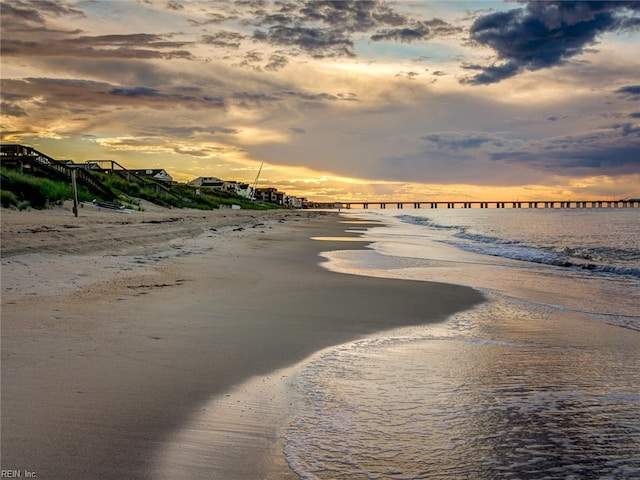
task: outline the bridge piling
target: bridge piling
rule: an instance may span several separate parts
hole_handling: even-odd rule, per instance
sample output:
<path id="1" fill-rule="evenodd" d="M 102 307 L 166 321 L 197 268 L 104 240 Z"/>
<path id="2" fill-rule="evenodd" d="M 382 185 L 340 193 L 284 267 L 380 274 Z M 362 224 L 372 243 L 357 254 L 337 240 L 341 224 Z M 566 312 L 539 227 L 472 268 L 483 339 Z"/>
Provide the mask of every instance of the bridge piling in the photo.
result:
<path id="1" fill-rule="evenodd" d="M 394 206 L 398 209 L 404 209 L 406 205 L 411 206 L 415 209 L 425 208 L 436 209 L 440 207 L 451 209 L 462 208 L 466 209 L 481 208 L 507 208 L 507 204 L 511 209 L 521 209 L 527 207 L 527 209 L 549 208 L 550 209 L 561 208 L 565 209 L 612 208 L 640 208 L 640 199 L 635 199 L 605 200 L 583 200 L 553 201 L 547 200 L 520 202 L 522 201 L 511 201 L 507 202 L 499 201 L 473 201 L 475 202 L 463 201 L 458 202 L 452 201 L 436 201 L 422 202 L 414 201 L 400 202 L 396 201 L 390 202 L 340 202 L 331 204 L 349 209 L 360 206 L 363 209 L 375 208 L 386 209 L 388 205 Z"/>

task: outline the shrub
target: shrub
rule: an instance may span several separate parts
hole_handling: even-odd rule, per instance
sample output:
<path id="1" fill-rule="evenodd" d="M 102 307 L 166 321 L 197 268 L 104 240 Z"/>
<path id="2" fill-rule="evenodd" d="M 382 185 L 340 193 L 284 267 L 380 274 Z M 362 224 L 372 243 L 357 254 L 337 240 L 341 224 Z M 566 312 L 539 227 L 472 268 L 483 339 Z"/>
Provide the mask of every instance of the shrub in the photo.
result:
<path id="1" fill-rule="evenodd" d="M 2 190 L 0 191 L 1 203 L 2 207 L 9 208 L 7 207 L 17 206 L 18 204 L 18 199 L 16 195 L 12 192 L 7 190 Z"/>
<path id="2" fill-rule="evenodd" d="M 6 206 L 4 201 L 10 202 L 11 197 L 15 199 L 14 205 L 18 206 L 21 210 L 30 207 L 37 209 L 43 209 L 53 204 L 58 204 L 66 200 L 74 198 L 71 185 L 60 181 L 43 178 L 21 173 L 15 170 L 3 169 L 2 172 L 3 177 L 2 188 L 2 206 Z M 90 200 L 95 197 L 83 186 L 78 186 L 78 197 L 80 201 Z"/>

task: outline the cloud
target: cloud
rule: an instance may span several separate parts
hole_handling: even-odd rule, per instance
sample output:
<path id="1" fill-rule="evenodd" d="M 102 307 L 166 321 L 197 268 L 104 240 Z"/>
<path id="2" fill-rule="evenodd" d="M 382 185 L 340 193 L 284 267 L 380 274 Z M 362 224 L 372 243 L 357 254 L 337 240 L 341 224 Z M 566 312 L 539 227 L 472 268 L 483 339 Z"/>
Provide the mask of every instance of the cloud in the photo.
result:
<path id="1" fill-rule="evenodd" d="M 393 11 L 386 3 L 375 0 L 354 0 L 324 1 L 310 0 L 302 3 L 295 21 L 314 22 L 320 22 L 331 26 L 335 29 L 347 32 L 365 32 L 381 25 L 400 25 L 406 21 L 404 16 Z"/>
<path id="2" fill-rule="evenodd" d="M 115 95 L 120 95 L 128 97 L 138 97 L 142 96 L 151 97 L 156 97 L 160 95 L 157 89 L 148 87 L 141 87 L 125 88 L 118 87 L 111 89 L 110 94 Z"/>
<path id="3" fill-rule="evenodd" d="M 265 70 L 270 71 L 275 71 L 279 70 L 287 65 L 289 61 L 286 56 L 278 54 L 274 54 L 270 56 L 269 61 L 265 66 Z"/>
<path id="4" fill-rule="evenodd" d="M 174 0 L 169 0 L 167 3 L 167 8 L 173 10 L 179 11 L 184 9 L 184 6 Z"/>
<path id="5" fill-rule="evenodd" d="M 405 78 L 409 80 L 413 80 L 414 79 L 420 75 L 418 72 L 411 71 L 407 72 L 402 71 L 395 75 L 395 77 L 401 77 Z"/>
<path id="6" fill-rule="evenodd" d="M 220 24 L 229 20 L 233 20 L 238 17 L 232 15 L 230 16 L 217 12 L 212 12 L 208 14 L 208 19 L 200 21 L 191 19 L 187 19 L 187 23 L 194 27 L 205 26 L 215 24 Z"/>
<path id="7" fill-rule="evenodd" d="M 229 99 L 237 105 L 248 108 L 260 107 L 274 103 L 282 104 L 285 102 L 300 102 L 303 104 L 316 106 L 331 102 L 358 100 L 353 94 L 332 94 L 324 92 L 307 92 L 299 90 L 285 89 L 268 92 L 260 92 L 238 91 L 232 93 Z"/>
<path id="8" fill-rule="evenodd" d="M 236 32 L 224 31 L 220 31 L 210 35 L 203 35 L 201 38 L 201 42 L 208 45 L 212 45 L 218 47 L 232 48 L 237 49 L 241 44 L 243 40 L 246 36 Z"/>
<path id="9" fill-rule="evenodd" d="M 355 57 L 353 41 L 341 32 L 332 29 L 304 27 L 298 26 L 291 27 L 280 25 L 271 27 L 268 31 L 256 31 L 253 36 L 254 40 L 267 42 L 275 45 L 284 46 L 296 46 L 316 57 L 335 56 L 340 56 Z"/>
<path id="10" fill-rule="evenodd" d="M 85 17 L 84 13 L 65 2 L 50 0 L 12 0 L 0 2 L 0 11 L 2 18 L 2 28 L 11 31 L 20 31 L 27 28 L 41 27 L 45 25 L 48 17 L 72 16 L 75 17 Z"/>
<path id="11" fill-rule="evenodd" d="M 11 102 L 2 101 L 0 107 L 2 114 L 7 116 L 14 117 L 23 117 L 27 116 L 27 112 L 22 108 L 16 104 Z"/>
<path id="12" fill-rule="evenodd" d="M 488 135 L 464 132 L 449 133 L 442 133 L 425 135 L 420 138 L 431 143 L 439 150 L 445 149 L 454 151 L 480 148 L 483 144 L 490 144 L 496 146 L 503 146 L 504 143 L 502 139 Z"/>
<path id="13" fill-rule="evenodd" d="M 518 164 L 532 169 L 564 176 L 614 175 L 633 174 L 640 174 L 640 127 L 630 123 L 622 123 L 613 125 L 595 132 L 549 139 L 526 144 L 526 149 L 490 153 L 490 159 L 497 161 L 503 161 L 509 164 Z"/>
<path id="14" fill-rule="evenodd" d="M 428 40 L 437 36 L 446 36 L 456 34 L 462 31 L 461 27 L 456 27 L 440 19 L 434 19 L 427 21 L 408 21 L 409 25 L 404 27 L 381 30 L 377 33 L 371 36 L 371 41 L 387 41 L 391 40 L 406 43 L 410 43 L 414 41 Z"/>
<path id="15" fill-rule="evenodd" d="M 151 126 L 146 128 L 150 135 L 151 134 L 159 134 L 163 136 L 168 136 L 176 138 L 193 138 L 205 136 L 214 136 L 219 134 L 230 135 L 234 135 L 239 133 L 239 129 L 217 126 L 209 126 L 205 127 L 199 126 Z"/>
<path id="16" fill-rule="evenodd" d="M 106 103 L 111 107 L 119 106 L 130 107 L 134 104 L 152 109 L 193 109 L 212 108 L 219 109 L 225 107 L 225 100 L 222 96 L 209 95 L 196 88 L 189 90 L 172 87 L 155 88 L 143 86 L 130 87 L 86 80 L 75 80 L 55 78 L 28 78 L 21 80 L 2 80 L 3 96 L 9 95 L 12 105 L 32 113 L 34 108 L 51 113 L 58 111 L 82 111 L 93 108 L 104 111 Z"/>
<path id="17" fill-rule="evenodd" d="M 144 100 L 144 104 L 149 108 L 165 108 L 167 104 L 172 106 L 172 108 L 225 108 L 225 99 L 221 96 L 212 96 L 198 91 L 187 94 L 169 87 L 162 89 L 140 86 L 135 87 L 115 87 L 110 89 L 108 94 L 114 96 L 120 96 L 125 97 L 131 100 L 140 98 Z"/>
<path id="18" fill-rule="evenodd" d="M 470 29 L 470 39 L 481 45 L 492 48 L 496 53 L 498 62 L 488 66 L 466 65 L 467 70 L 482 70 L 473 77 L 465 79 L 466 83 L 477 85 L 495 83 L 527 70 L 537 70 L 563 64 L 569 59 L 582 53 L 588 47 L 594 44 L 603 33 L 640 28 L 640 2 L 630 1 L 596 2 L 531 1 L 524 7 L 502 12 L 496 12 L 477 18 Z"/>
<path id="19" fill-rule="evenodd" d="M 551 152 L 536 152 L 528 151 L 497 153 L 491 155 L 492 160 L 500 160 L 512 164 L 516 163 L 533 169 L 569 177 L 574 176 L 609 175 L 640 174 L 640 163 L 636 159 L 640 153 L 640 147 L 631 145 L 609 146 L 582 150 L 558 150 Z"/>
<path id="20" fill-rule="evenodd" d="M 256 18 L 246 22 L 259 27 L 253 34 L 253 40 L 288 47 L 296 47 L 316 58 L 331 57 L 356 57 L 354 34 L 363 34 L 371 32 L 370 39 L 375 42 L 384 41 L 392 41 L 405 43 L 458 33 L 462 30 L 440 19 L 422 20 L 413 19 L 392 9 L 386 2 L 375 0 L 352 0 L 330 1 L 307 0 L 302 2 L 276 2 L 280 9 L 274 12 L 266 9 L 266 4 L 262 4 L 262 8 L 254 11 Z"/>
<path id="21" fill-rule="evenodd" d="M 636 101 L 640 101 L 640 85 L 630 85 L 618 89 L 614 92 L 626 96 L 629 100 Z"/>
<path id="22" fill-rule="evenodd" d="M 174 59 L 178 58 L 191 59 L 192 55 L 189 51 L 183 49 L 192 44 L 187 42 L 174 42 L 166 40 L 171 36 L 139 33 L 137 34 L 88 36 L 75 36 L 62 39 L 54 38 L 43 38 L 39 41 L 4 38 L 0 46 L 0 53 L 4 56 L 31 57 L 67 57 L 101 59 L 113 58 L 120 59 Z"/>
<path id="23" fill-rule="evenodd" d="M 113 151 L 141 153 L 159 155 L 167 154 L 170 155 L 176 154 L 199 158 L 207 157 L 212 158 L 229 153 L 238 154 L 243 152 L 236 148 L 217 144 L 204 142 L 195 145 L 190 141 L 173 138 L 169 139 L 165 137 L 156 135 L 146 135 L 142 134 L 134 137 L 130 136 L 103 138 L 95 139 L 96 143 Z"/>
<path id="24" fill-rule="evenodd" d="M 626 137 L 627 136 L 634 136 L 640 138 L 640 126 L 628 122 L 625 123 L 612 125 L 612 128 L 619 130 L 622 136 Z"/>

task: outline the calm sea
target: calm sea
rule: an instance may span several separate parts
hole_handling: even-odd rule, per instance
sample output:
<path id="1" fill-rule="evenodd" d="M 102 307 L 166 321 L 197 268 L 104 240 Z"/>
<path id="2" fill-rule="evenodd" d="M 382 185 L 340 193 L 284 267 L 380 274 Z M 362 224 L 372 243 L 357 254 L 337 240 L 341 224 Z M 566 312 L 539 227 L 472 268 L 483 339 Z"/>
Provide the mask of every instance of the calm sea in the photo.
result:
<path id="1" fill-rule="evenodd" d="M 299 400 L 281 431 L 288 463 L 303 479 L 640 479 L 640 209 L 521 210 L 501 209 L 415 210 L 354 210 L 345 215 L 346 226 L 373 219 L 382 223 L 365 234 L 372 242 L 368 249 L 325 252 L 325 268 L 350 274 L 447 282 L 471 286 L 484 292 L 489 301 L 439 324 L 401 329 L 323 351 L 311 358 L 289 382 Z"/>

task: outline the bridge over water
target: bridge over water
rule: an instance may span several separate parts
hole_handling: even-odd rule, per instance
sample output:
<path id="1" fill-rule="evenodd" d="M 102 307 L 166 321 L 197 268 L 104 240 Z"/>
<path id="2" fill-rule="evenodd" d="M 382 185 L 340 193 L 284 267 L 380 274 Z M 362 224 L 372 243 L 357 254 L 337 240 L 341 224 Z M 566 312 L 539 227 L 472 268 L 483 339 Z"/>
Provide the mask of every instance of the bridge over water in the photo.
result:
<path id="1" fill-rule="evenodd" d="M 451 209 L 456 208 L 640 208 L 640 198 L 630 198 L 632 199 L 608 200 L 566 200 L 562 201 L 556 200 L 522 201 L 455 201 L 451 202 L 439 201 L 366 201 L 344 202 L 333 202 L 332 208 L 343 208 L 347 209 L 356 208 L 368 209 L 373 208 L 385 209 L 389 207 L 398 209 L 409 208 L 417 209 L 424 208 L 430 209 L 443 208 L 447 208 Z"/>

